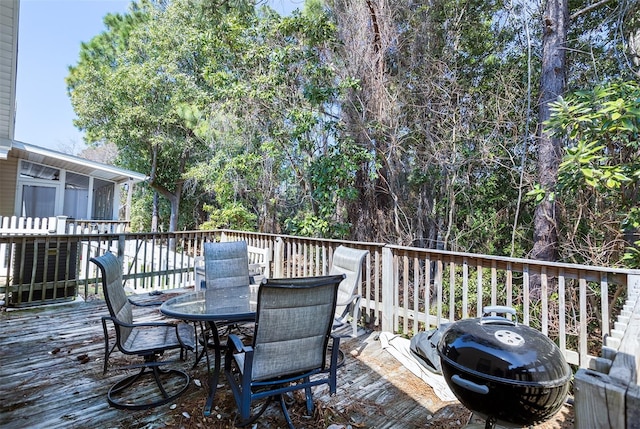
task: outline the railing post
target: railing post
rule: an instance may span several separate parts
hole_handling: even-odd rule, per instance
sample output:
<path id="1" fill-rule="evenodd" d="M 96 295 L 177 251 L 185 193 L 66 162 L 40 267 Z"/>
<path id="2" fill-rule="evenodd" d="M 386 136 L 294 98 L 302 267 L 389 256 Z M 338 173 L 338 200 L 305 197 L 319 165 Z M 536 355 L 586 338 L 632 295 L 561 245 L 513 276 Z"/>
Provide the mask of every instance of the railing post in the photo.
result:
<path id="1" fill-rule="evenodd" d="M 126 239 L 125 235 L 119 235 L 118 237 L 117 252 L 117 256 L 121 263 L 123 263 L 125 254 L 125 249 Z"/>
<path id="2" fill-rule="evenodd" d="M 284 242 L 281 237 L 277 237 L 274 244 L 273 261 L 273 266 L 274 270 L 273 277 L 276 278 L 280 278 L 284 277 L 282 271 L 283 271 L 284 249 Z"/>
<path id="3" fill-rule="evenodd" d="M 66 234 L 66 221 L 67 217 L 68 216 L 60 215 L 56 217 L 56 223 L 57 221 L 56 228 L 56 234 Z"/>
<path id="4" fill-rule="evenodd" d="M 628 296 L 634 295 L 640 293 L 640 274 L 628 274 L 627 277 L 627 292 Z"/>
<path id="5" fill-rule="evenodd" d="M 393 254 L 391 249 L 387 247 L 382 247 L 382 254 L 382 323 L 381 325 L 382 331 L 393 332 L 394 328 L 394 290 L 395 276 L 393 266 Z"/>

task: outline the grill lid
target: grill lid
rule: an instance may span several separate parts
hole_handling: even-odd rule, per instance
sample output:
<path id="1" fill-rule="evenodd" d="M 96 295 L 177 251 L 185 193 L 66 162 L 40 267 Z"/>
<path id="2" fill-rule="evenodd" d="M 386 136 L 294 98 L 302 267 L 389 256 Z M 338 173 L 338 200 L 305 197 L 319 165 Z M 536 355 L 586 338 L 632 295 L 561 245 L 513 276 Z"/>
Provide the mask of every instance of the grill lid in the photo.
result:
<path id="1" fill-rule="evenodd" d="M 463 320 L 452 323 L 444 333 L 438 345 L 438 352 L 442 360 L 456 369 L 486 380 L 520 386 L 545 387 L 553 387 L 565 384 L 571 376 L 571 370 L 558 347 L 547 337 L 534 329 L 518 323 L 505 317 L 489 315 L 493 313 L 507 313 L 515 316 L 515 310 L 509 307 L 495 306 L 497 307 L 485 307 L 483 317 Z"/>

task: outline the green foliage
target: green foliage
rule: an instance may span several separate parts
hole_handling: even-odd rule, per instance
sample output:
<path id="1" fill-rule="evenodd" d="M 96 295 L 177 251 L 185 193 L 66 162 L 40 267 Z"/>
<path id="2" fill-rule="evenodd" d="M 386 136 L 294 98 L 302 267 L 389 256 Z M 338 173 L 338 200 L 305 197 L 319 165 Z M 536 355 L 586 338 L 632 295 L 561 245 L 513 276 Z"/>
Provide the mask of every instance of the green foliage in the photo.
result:
<path id="1" fill-rule="evenodd" d="M 640 239 L 631 244 L 633 245 L 627 247 L 622 259 L 625 264 L 630 268 L 634 268 L 636 269 L 640 268 Z"/>
<path id="2" fill-rule="evenodd" d="M 530 197 L 534 197 L 535 203 L 538 204 L 544 200 L 546 196 L 550 202 L 554 202 L 556 197 L 556 192 L 549 192 L 545 189 L 539 184 L 535 183 L 530 191 L 528 191 L 526 195 Z"/>
<path id="3" fill-rule="evenodd" d="M 213 197 L 211 212 L 213 225 L 219 222 L 212 217 L 227 219 L 226 208 L 233 212 L 239 205 L 256 216 L 258 226 L 269 222 L 271 230 L 309 231 L 326 236 L 344 235 L 344 215 L 334 209 L 342 200 L 353 198 L 353 172 L 362 154 L 338 138 L 336 118 L 333 112 L 338 94 L 349 89 L 351 83 L 344 85 L 336 76 L 334 66 L 325 60 L 335 38 L 335 26 L 323 9 L 316 5 L 285 19 L 264 7 L 253 20 L 227 22 L 225 34 L 217 34 L 216 49 L 227 52 L 226 61 L 209 63 L 204 76 L 213 89 L 210 111 L 198 118 L 192 129 L 209 145 L 209 157 L 200 161 L 185 176 L 200 183 Z"/>
<path id="4" fill-rule="evenodd" d="M 311 237 L 331 237 L 330 231 L 332 230 L 332 225 L 326 220 L 313 215 L 312 213 L 306 213 L 298 212 L 294 218 L 290 218 L 285 221 L 285 226 L 288 232 L 293 235 Z"/>
<path id="5" fill-rule="evenodd" d="M 519 190 L 529 187 L 535 161 L 531 143 L 536 127 L 534 109 L 527 105 L 528 89 L 536 86 L 541 28 L 529 24 L 541 20 L 528 4 L 478 0 L 459 2 L 439 0 L 426 4 L 410 4 L 396 0 L 387 3 L 388 12 L 375 15 L 361 2 L 345 9 L 344 2 L 308 0 L 303 10 L 285 18 L 253 1 L 146 0 L 133 3 L 129 14 L 106 16 L 107 31 L 83 45 L 78 64 L 70 68 L 67 84 L 80 127 L 94 146 L 108 141 L 118 145 L 120 166 L 150 174 L 152 188 L 165 197 L 160 204 L 161 227 L 192 228 L 207 213 L 210 219 L 206 226 L 233 227 L 313 236 L 391 241 L 431 246 L 440 245 L 447 249 L 526 256 L 535 202 L 546 198 L 565 210 L 565 242 L 572 242 L 572 230 L 583 240 L 612 241 L 610 227 L 615 220 L 616 232 L 638 229 L 637 163 L 638 106 L 629 104 L 637 90 L 630 83 L 607 86 L 559 100 L 551 126 L 571 141 L 561 168 L 560 187 L 549 195 L 538 185 L 521 202 Z M 574 66 L 567 79 L 574 84 L 594 79 L 593 64 L 606 76 L 619 74 L 604 36 L 617 28 L 599 25 L 610 10 L 608 5 L 579 18 L 569 50 Z M 149 216 L 153 191 L 147 190 L 134 213 Z M 579 57 L 588 45 L 595 59 Z M 632 249 L 622 260 L 633 261 Z"/>
<path id="6" fill-rule="evenodd" d="M 354 187 L 356 173 L 361 163 L 365 162 L 371 158 L 370 154 L 366 153 L 363 149 L 348 142 L 344 142 L 339 146 L 335 145 L 329 147 L 327 152 L 324 156 L 315 158 L 310 165 L 309 170 L 313 187 L 313 197 L 318 207 L 318 212 L 325 217 L 329 217 L 335 214 L 338 201 L 352 201 L 359 197 Z"/>
<path id="7" fill-rule="evenodd" d="M 256 231 L 256 222 L 257 216 L 249 211 L 239 203 L 228 203 L 222 208 L 215 208 L 209 205 L 204 206 L 205 211 L 209 214 L 209 220 L 201 224 L 200 229 L 208 230 L 211 229 L 232 229 L 248 231 Z"/>
<path id="8" fill-rule="evenodd" d="M 600 213 L 599 224 L 583 224 L 578 231 L 584 230 L 586 234 L 600 230 L 603 225 L 613 222 L 618 226 L 614 229 L 621 235 L 624 231 L 637 231 L 640 220 L 638 205 L 640 193 L 640 83 L 633 81 L 615 81 L 587 90 L 574 92 L 552 104 L 552 116 L 546 125 L 557 135 L 566 137 L 569 143 L 559 168 L 558 189 L 565 197 L 579 203 L 578 210 L 591 206 Z M 626 265 L 638 264 L 631 248 L 627 254 L 619 256 Z M 613 240 L 612 236 L 603 236 L 602 240 Z M 576 200 L 578 195 L 582 200 Z"/>

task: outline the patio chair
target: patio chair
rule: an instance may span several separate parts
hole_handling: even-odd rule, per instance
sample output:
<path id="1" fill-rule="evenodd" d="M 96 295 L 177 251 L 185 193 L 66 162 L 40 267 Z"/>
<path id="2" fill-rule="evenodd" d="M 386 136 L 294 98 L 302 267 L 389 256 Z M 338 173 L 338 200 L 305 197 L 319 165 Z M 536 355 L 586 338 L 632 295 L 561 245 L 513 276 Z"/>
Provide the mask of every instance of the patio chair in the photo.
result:
<path id="1" fill-rule="evenodd" d="M 205 285 L 206 289 L 215 288 L 224 288 L 229 289 L 230 293 L 245 294 L 249 292 L 250 279 L 249 268 L 248 248 L 246 241 L 235 241 L 233 242 L 210 242 L 204 243 Z"/>
<path id="2" fill-rule="evenodd" d="M 223 288 L 227 289 L 227 293 L 237 296 L 251 294 L 251 279 L 249 267 L 248 247 L 246 241 L 235 241 L 233 242 L 208 242 L 204 244 L 204 253 L 205 279 L 204 286 L 206 289 Z M 228 330 L 237 325 L 237 322 L 226 324 Z M 219 323 L 218 326 L 224 326 L 224 323 Z"/>
<path id="3" fill-rule="evenodd" d="M 350 323 L 352 328 L 351 337 L 357 337 L 358 323 L 360 315 L 360 307 L 361 295 L 358 294 L 358 286 L 361 282 L 362 274 L 362 266 L 364 258 L 368 254 L 368 250 L 363 250 L 346 247 L 341 245 L 335 251 L 333 255 L 332 263 L 329 274 L 345 274 L 345 278 L 341 283 L 338 292 L 338 296 L 336 308 L 336 316 L 334 322 L 334 330 L 338 329 Z"/>
<path id="4" fill-rule="evenodd" d="M 102 278 L 102 287 L 110 316 L 102 316 L 102 322 L 105 339 L 105 355 L 103 373 L 106 373 L 109 357 L 116 348 L 126 355 L 136 355 L 143 358 L 145 362 L 126 366 L 121 369 L 140 368 L 140 372 L 122 379 L 110 388 L 107 395 L 108 403 L 116 408 L 141 410 L 161 405 L 174 400 L 186 390 L 190 381 L 189 375 L 181 370 L 161 368 L 169 362 L 157 360 L 167 350 L 180 349 L 180 359 L 184 359 L 187 350 L 193 350 L 195 345 L 194 331 L 191 325 L 184 323 L 152 322 L 134 323 L 132 306 L 125 293 L 122 280 L 122 265 L 115 255 L 106 252 L 103 256 L 89 259 L 99 267 Z M 145 378 L 152 376 L 159 391 L 157 396 L 149 398 L 151 389 L 146 388 Z M 114 345 L 110 348 L 108 322 L 112 322 L 116 333 L 116 340 Z M 136 386 L 140 392 L 136 393 Z"/>
<path id="5" fill-rule="evenodd" d="M 253 342 L 251 346 L 245 346 L 239 337 L 233 334 L 229 335 L 225 365 L 225 372 L 239 410 L 239 426 L 249 425 L 260 417 L 274 398 L 278 400 L 289 428 L 294 428 L 283 394 L 297 390 L 305 390 L 307 412 L 311 414 L 313 410 L 312 386 L 327 384 L 331 395 L 335 394 L 337 381 L 336 373 L 340 338 L 331 334 L 339 283 L 344 279 L 344 275 L 263 280 L 258 292 L 258 303 Z M 330 337 L 333 344 L 330 361 L 327 366 L 327 353 Z M 252 402 L 265 400 L 253 413 Z"/>
<path id="6" fill-rule="evenodd" d="M 204 280 L 201 287 L 205 289 L 223 288 L 227 289 L 229 294 L 236 296 L 251 294 L 248 249 L 247 243 L 243 241 L 234 241 L 232 242 L 210 242 L 204 243 Z M 221 335 L 226 335 L 234 328 L 240 328 L 237 321 L 232 322 L 218 321 L 217 325 Z M 202 332 L 204 337 L 202 341 L 207 343 L 206 334 L 207 326 L 201 325 Z M 200 360 L 206 351 L 206 346 L 196 362 Z M 212 343 L 207 347 L 215 347 Z M 248 323 L 254 320 L 247 320 Z"/>

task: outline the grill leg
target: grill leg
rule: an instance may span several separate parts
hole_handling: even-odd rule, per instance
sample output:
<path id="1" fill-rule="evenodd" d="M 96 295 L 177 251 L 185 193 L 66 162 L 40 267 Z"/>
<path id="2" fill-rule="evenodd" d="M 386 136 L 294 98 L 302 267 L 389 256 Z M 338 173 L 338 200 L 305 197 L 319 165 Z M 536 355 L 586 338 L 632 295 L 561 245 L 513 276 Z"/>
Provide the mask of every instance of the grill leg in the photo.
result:
<path id="1" fill-rule="evenodd" d="M 490 416 L 491 417 L 488 417 L 485 423 L 485 429 L 494 429 L 496 424 L 496 420 L 495 418 Z"/>

